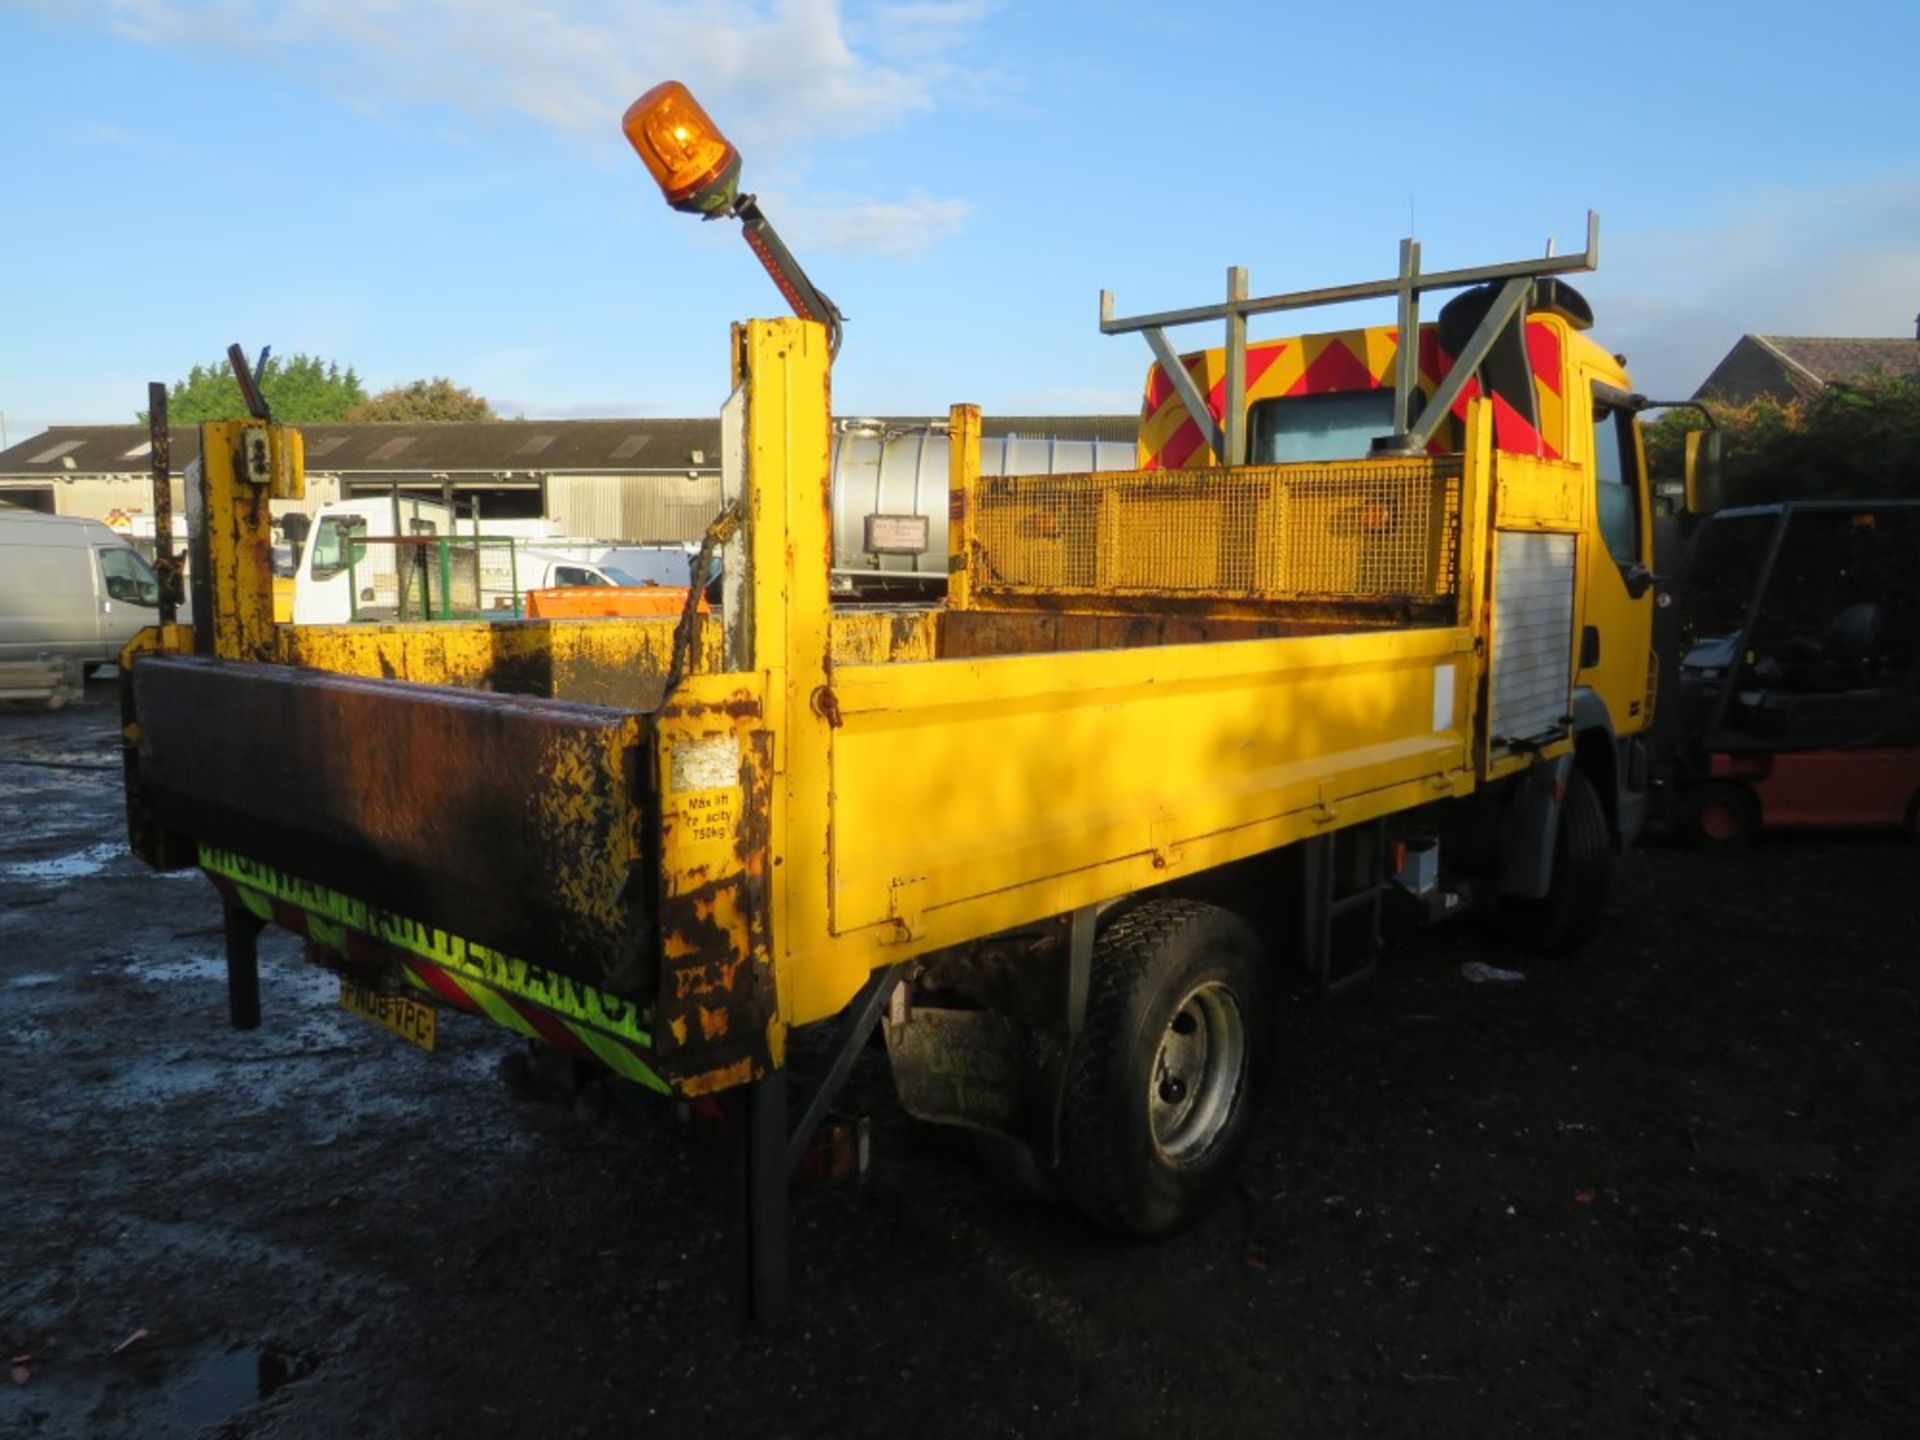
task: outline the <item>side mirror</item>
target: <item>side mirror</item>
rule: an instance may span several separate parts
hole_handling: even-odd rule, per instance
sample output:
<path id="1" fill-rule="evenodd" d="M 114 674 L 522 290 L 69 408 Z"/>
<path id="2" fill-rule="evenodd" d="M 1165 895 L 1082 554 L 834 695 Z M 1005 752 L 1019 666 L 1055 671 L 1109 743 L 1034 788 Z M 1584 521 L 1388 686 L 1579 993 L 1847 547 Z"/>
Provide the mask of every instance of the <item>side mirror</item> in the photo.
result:
<path id="1" fill-rule="evenodd" d="M 129 576 L 111 575 L 106 578 L 106 590 L 111 599 L 127 603 L 141 603 L 138 582 Z"/>
<path id="2" fill-rule="evenodd" d="M 1685 438 L 1685 502 L 1687 513 L 1702 517 L 1717 511 L 1722 504 L 1722 436 L 1717 429 L 1689 431 Z"/>

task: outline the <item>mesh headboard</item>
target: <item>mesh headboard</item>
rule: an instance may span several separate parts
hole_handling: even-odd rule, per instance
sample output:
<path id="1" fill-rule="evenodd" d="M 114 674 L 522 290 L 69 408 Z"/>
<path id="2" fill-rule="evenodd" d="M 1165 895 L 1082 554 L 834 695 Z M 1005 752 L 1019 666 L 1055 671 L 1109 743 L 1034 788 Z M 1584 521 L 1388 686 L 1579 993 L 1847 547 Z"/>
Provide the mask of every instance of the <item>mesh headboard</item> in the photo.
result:
<path id="1" fill-rule="evenodd" d="M 1268 467 L 980 478 L 975 494 L 964 561 L 974 593 L 999 598 L 1040 597 L 1125 598 L 1175 601 L 1406 600 L 1423 604 L 1451 598 L 1457 584 L 1461 470 L 1458 458 L 1419 458 Z"/>

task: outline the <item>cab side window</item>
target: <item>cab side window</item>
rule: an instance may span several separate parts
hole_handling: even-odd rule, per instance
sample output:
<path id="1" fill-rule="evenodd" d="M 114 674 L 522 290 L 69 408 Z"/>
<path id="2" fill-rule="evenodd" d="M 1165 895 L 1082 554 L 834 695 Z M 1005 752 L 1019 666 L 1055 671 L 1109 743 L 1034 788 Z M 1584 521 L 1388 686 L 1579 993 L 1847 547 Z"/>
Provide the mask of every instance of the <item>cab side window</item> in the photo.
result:
<path id="1" fill-rule="evenodd" d="M 1612 558 L 1623 567 L 1638 562 L 1641 554 L 1638 462 L 1632 427 L 1633 413 L 1628 409 L 1611 406 L 1596 396 L 1593 410 L 1595 471 L 1598 519 L 1602 537 Z"/>
<path id="2" fill-rule="evenodd" d="M 143 606 L 158 608 L 159 590 L 156 577 L 144 560 L 129 547 L 101 547 L 96 552 L 107 595 L 112 599 Z"/>
<path id="3" fill-rule="evenodd" d="M 603 577 L 591 570 L 581 567 L 565 566 L 555 566 L 553 583 L 557 587 L 576 587 L 599 586 L 606 583 Z"/>
<path id="4" fill-rule="evenodd" d="M 364 559 L 366 546 L 355 542 L 364 538 L 366 531 L 366 520 L 357 516 L 329 517 L 322 520 L 312 541 L 312 572 L 316 579 L 327 578 L 347 568 L 350 561 L 356 565 Z"/>

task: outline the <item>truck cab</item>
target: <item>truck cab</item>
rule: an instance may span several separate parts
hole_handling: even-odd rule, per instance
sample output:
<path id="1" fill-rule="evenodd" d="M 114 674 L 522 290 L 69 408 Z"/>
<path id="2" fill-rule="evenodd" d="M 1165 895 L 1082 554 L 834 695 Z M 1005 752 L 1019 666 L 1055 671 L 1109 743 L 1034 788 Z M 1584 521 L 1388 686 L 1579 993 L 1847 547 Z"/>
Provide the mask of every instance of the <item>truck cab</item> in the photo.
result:
<path id="1" fill-rule="evenodd" d="M 395 538 L 430 540 L 455 534 L 454 514 L 446 504 L 418 497 L 397 495 L 375 499 L 360 499 L 331 503 L 320 508 L 294 574 L 293 622 L 301 624 L 339 624 L 357 619 L 396 618 L 399 613 L 402 564 Z"/>
<path id="2" fill-rule="evenodd" d="M 685 547 L 586 542 L 552 534 L 556 522 L 502 522 L 503 534 L 479 528 L 481 522 L 460 522 L 446 504 L 420 497 L 399 496 L 338 502 L 321 507 L 295 572 L 291 620 L 303 625 L 470 617 L 479 614 L 524 615 L 530 592 L 555 589 L 685 586 L 688 556 Z"/>
<path id="3" fill-rule="evenodd" d="M 1644 822 L 1647 766 L 1642 736 L 1652 721 L 1657 664 L 1652 659 L 1654 588 L 1650 489 L 1638 416 L 1646 401 L 1635 392 L 1623 362 L 1587 337 L 1593 315 L 1584 298 L 1562 280 L 1538 280 L 1505 345 L 1497 345 L 1458 390 L 1423 451 L 1434 456 L 1461 451 L 1467 407 L 1482 396 L 1492 402 L 1494 447 L 1501 453 L 1541 460 L 1559 480 L 1569 518 L 1578 517 L 1580 536 L 1541 563 L 1576 565 L 1576 661 L 1572 711 L 1579 757 L 1603 800 L 1616 841 L 1629 844 Z M 1490 285 L 1463 292 L 1418 330 L 1417 376 L 1406 416 L 1394 416 L 1398 331 L 1393 325 L 1287 337 L 1247 345 L 1244 371 L 1246 463 L 1258 466 L 1367 460 L 1440 391 L 1492 297 Z M 1208 434 L 1184 405 L 1164 366 L 1156 362 L 1147 375 L 1137 458 L 1141 470 L 1202 468 L 1222 463 Z M 1179 361 L 1219 422 L 1226 390 L 1226 349 L 1219 347 L 1182 355 Z"/>

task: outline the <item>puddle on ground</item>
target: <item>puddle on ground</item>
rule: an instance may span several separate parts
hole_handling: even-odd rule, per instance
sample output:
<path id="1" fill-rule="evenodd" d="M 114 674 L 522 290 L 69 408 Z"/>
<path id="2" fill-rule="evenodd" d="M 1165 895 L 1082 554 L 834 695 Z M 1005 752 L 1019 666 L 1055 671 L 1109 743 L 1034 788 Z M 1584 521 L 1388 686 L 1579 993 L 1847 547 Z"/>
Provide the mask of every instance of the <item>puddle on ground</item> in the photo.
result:
<path id="1" fill-rule="evenodd" d="M 0 867 L 0 875 L 22 880 L 57 883 L 99 874 L 111 861 L 128 852 L 125 843 L 115 842 L 91 845 L 64 855 L 43 860 L 15 862 Z"/>
<path id="2" fill-rule="evenodd" d="M 10 847 L 42 843 L 97 833 L 97 822 L 86 810 L 76 805 L 43 803 L 37 793 L 14 799 L 0 786 L 0 806 L 9 812 L 3 835 L 5 844 Z"/>
<path id="3" fill-rule="evenodd" d="M 270 1348 L 242 1348 L 201 1359 L 186 1372 L 174 1397 L 173 1410 L 184 1426 L 195 1429 L 218 1424 L 242 1408 L 268 1398 L 285 1385 L 301 1379 L 312 1372 L 315 1362 L 312 1357 L 287 1354 Z"/>
<path id="4" fill-rule="evenodd" d="M 195 956 L 173 959 L 127 961 L 122 968 L 127 974 L 148 982 L 163 983 L 182 981 L 200 981 L 225 980 L 226 966 L 224 957 Z"/>

